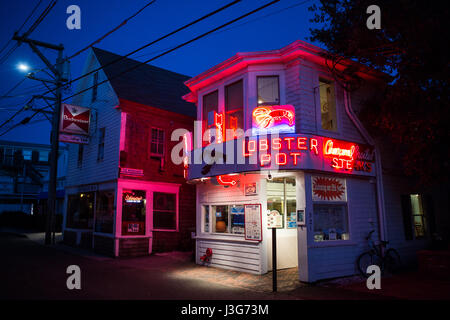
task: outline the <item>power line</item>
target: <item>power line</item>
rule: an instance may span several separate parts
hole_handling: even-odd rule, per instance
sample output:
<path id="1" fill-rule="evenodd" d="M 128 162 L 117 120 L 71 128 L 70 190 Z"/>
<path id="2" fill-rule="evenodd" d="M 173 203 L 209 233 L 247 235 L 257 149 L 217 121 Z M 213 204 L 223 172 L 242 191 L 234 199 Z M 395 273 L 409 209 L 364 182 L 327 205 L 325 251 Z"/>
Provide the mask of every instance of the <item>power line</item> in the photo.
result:
<path id="1" fill-rule="evenodd" d="M 136 12 L 131 16 L 126 19 L 121 23 L 110 31 L 105 34 L 101 37 L 96 40 L 89 45 L 82 49 L 77 52 L 71 56 L 65 59 L 71 59 L 77 56 L 83 52 L 90 48 L 94 45 L 100 42 L 105 38 L 119 29 L 123 26 L 130 20 L 136 16 L 140 13 L 146 8 L 154 3 L 157 0 L 153 0 L 149 2 L 146 5 Z"/>
<path id="2" fill-rule="evenodd" d="M 100 67 L 69 81 L 66 85 L 70 85 L 76 81 L 78 81 L 108 66 L 118 62 L 144 49 L 165 39 L 204 20 L 242 1 L 243 0 L 236 0 L 207 14 L 185 25 L 157 39 L 138 48 L 133 51 L 110 62 Z M 53 91 L 46 91 L 44 95 L 48 93 Z"/>
<path id="3" fill-rule="evenodd" d="M 260 11 L 261 10 L 280 1 L 281 0 L 274 0 L 243 15 L 208 31 L 181 44 L 174 47 L 158 55 L 143 62 L 141 62 L 134 66 L 125 70 L 118 74 L 108 79 L 106 79 L 98 83 L 97 86 L 101 84 L 105 83 L 115 78 L 133 70 L 137 68 L 161 57 L 180 48 L 185 46 L 200 39 L 235 22 L 243 19 L 248 16 Z M 82 90 L 81 91 L 63 99 L 62 101 L 65 101 L 75 96 L 92 89 L 95 85 Z"/>
<path id="4" fill-rule="evenodd" d="M 36 5 L 28 16 L 23 23 L 19 28 L 17 32 L 20 32 L 21 30 L 28 21 L 29 20 L 40 5 L 42 1 L 43 0 L 39 0 L 38 4 Z M 9 39 L 9 40 L 4 47 L 0 50 L 0 55 L 9 44 L 11 43 L 12 39 Z"/>
<path id="5" fill-rule="evenodd" d="M 40 15 L 30 27 L 23 35 L 23 37 L 26 37 L 32 33 L 37 27 L 45 18 L 57 3 L 57 0 L 53 0 L 44 10 Z M 0 59 L 0 64 L 4 63 L 15 50 L 20 46 L 20 42 L 18 42 L 1 58 Z"/>

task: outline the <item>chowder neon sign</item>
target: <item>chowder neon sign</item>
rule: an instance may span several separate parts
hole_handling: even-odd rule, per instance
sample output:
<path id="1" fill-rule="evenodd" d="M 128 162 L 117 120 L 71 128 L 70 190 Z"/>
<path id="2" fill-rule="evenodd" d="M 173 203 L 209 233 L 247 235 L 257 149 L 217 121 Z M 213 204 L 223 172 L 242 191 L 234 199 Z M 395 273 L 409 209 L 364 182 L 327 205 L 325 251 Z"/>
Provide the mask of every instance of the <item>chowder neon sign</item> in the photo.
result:
<path id="1" fill-rule="evenodd" d="M 252 128 L 253 134 L 269 133 L 280 132 L 295 132 L 295 108 L 291 105 L 275 105 L 273 106 L 260 106 L 255 108 L 252 113 Z"/>

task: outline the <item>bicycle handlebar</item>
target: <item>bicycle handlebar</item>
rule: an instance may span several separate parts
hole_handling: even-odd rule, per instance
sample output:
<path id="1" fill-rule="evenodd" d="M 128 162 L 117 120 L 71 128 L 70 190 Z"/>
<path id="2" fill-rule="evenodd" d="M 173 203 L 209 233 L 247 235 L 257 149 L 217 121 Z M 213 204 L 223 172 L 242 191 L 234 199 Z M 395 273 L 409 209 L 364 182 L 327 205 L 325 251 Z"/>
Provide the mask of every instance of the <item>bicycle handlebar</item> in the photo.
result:
<path id="1" fill-rule="evenodd" d="M 369 240 L 374 232 L 375 232 L 375 230 L 371 230 L 366 238 L 366 240 Z"/>

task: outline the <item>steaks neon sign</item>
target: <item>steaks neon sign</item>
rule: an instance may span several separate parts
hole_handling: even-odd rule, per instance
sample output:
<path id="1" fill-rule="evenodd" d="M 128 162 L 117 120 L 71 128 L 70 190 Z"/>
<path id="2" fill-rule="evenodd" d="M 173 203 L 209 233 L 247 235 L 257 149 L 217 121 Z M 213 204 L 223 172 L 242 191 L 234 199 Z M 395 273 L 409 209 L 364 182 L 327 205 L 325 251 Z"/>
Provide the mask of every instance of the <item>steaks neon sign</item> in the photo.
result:
<path id="1" fill-rule="evenodd" d="M 329 138 L 321 137 L 292 136 L 282 137 L 255 138 L 250 138 L 242 142 L 242 153 L 243 157 L 257 157 L 258 164 L 262 167 L 267 167 L 272 165 L 285 166 L 299 166 L 308 152 L 313 162 L 324 160 L 325 164 L 340 172 L 350 172 L 354 170 L 359 171 L 371 172 L 372 168 L 373 157 L 368 156 L 368 145 L 365 149 L 358 144 Z"/>

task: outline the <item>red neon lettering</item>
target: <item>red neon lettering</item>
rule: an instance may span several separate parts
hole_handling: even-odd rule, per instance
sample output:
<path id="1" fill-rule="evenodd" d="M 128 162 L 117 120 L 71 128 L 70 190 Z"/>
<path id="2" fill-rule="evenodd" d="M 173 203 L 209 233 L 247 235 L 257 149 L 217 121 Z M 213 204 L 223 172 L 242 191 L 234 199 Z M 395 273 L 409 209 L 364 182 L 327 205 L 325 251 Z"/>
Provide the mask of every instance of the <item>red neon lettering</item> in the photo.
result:
<path id="1" fill-rule="evenodd" d="M 318 151 L 317 147 L 318 143 L 318 140 L 314 138 L 311 138 L 310 141 L 310 150 L 312 151 L 314 148 L 314 152 L 317 156 L 319 154 Z"/>
<path id="2" fill-rule="evenodd" d="M 294 157 L 293 161 L 294 165 L 297 165 L 298 162 L 297 157 L 301 156 L 301 153 L 294 152 L 290 154 Z"/>
<path id="3" fill-rule="evenodd" d="M 299 150 L 307 150 L 307 146 L 306 144 L 307 138 L 305 137 L 299 137 L 298 139 L 297 146 Z"/>
<path id="4" fill-rule="evenodd" d="M 268 150 L 268 140 L 266 139 L 260 139 L 259 142 L 259 150 L 262 151 Z"/>
<path id="5" fill-rule="evenodd" d="M 353 169 L 352 162 L 349 160 L 344 161 L 346 162 L 346 164 L 345 169 L 350 170 L 352 170 Z"/>
<path id="6" fill-rule="evenodd" d="M 222 143 L 223 141 L 224 131 L 223 126 L 224 128 L 224 114 L 220 113 L 214 113 L 214 123 L 216 127 L 216 139 L 217 143 Z"/>
<path id="7" fill-rule="evenodd" d="M 294 137 L 287 137 L 283 139 L 287 141 L 288 150 L 291 150 L 291 141 L 295 139 Z"/>
<path id="8" fill-rule="evenodd" d="M 257 147 L 256 142 L 256 140 L 249 140 L 248 143 L 248 152 L 250 153 L 255 152 Z"/>
<path id="9" fill-rule="evenodd" d="M 267 163 L 268 164 L 270 163 L 271 159 L 271 155 L 269 154 L 262 154 L 260 157 L 260 165 L 263 166 Z"/>
<path id="10" fill-rule="evenodd" d="M 281 148 L 281 143 L 282 139 L 280 138 L 273 138 L 272 141 L 272 148 L 275 150 L 280 150 Z"/>
<path id="11" fill-rule="evenodd" d="M 353 161 L 353 156 L 355 149 L 355 145 L 351 145 L 350 148 L 345 148 L 335 147 L 332 139 L 329 140 L 327 140 L 324 146 L 324 155 L 327 155 L 336 156 L 340 158 L 348 158 Z"/>
<path id="12" fill-rule="evenodd" d="M 275 157 L 275 163 L 278 165 L 286 165 L 287 163 L 287 157 L 286 153 L 277 153 Z"/>
<path id="13" fill-rule="evenodd" d="M 243 142 L 242 145 L 242 151 L 243 157 L 247 157 L 250 156 L 250 153 L 246 153 L 246 142 L 245 140 L 241 141 Z"/>
<path id="14" fill-rule="evenodd" d="M 236 181 L 233 177 L 225 176 L 217 176 L 217 180 L 219 184 L 226 186 L 232 186 L 236 185 L 237 182 Z"/>

